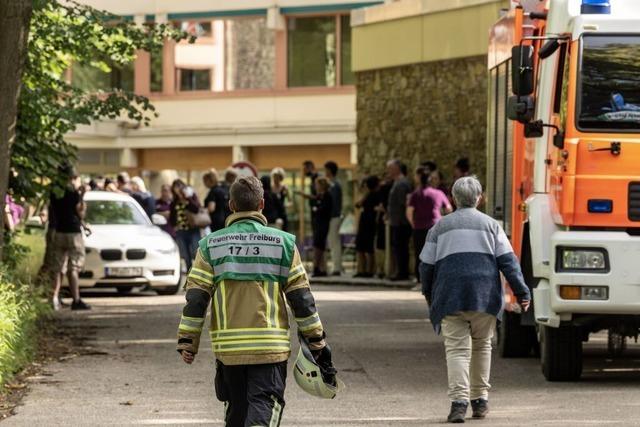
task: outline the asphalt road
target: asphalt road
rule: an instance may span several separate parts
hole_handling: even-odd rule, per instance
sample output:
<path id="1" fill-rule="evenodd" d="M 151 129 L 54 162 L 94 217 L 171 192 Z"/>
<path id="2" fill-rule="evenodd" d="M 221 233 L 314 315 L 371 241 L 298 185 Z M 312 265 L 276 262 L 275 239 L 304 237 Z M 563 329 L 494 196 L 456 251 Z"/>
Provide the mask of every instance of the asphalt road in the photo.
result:
<path id="1" fill-rule="evenodd" d="M 206 339 L 194 366 L 183 365 L 174 349 L 176 329 L 184 296 L 160 297 L 152 293 L 138 293 L 126 298 L 102 291 L 86 299 L 96 308 L 88 313 L 63 312 L 60 318 L 66 327 L 75 328 L 90 337 L 80 355 L 48 365 L 42 376 L 31 378 L 31 390 L 15 415 L 2 423 L 7 426 L 105 425 L 222 425 L 222 407 L 213 396 L 213 358 Z M 447 414 L 446 379 L 443 345 L 425 318 L 425 306 L 418 292 L 354 287 L 315 286 L 320 313 L 334 349 L 335 361 L 348 388 L 333 401 L 318 400 L 301 393 L 290 375 L 283 426 L 418 426 L 443 424 Z M 474 425 L 500 426 L 533 425 L 583 426 L 588 425 L 640 425 L 640 346 L 632 344 L 625 357 L 617 361 L 605 360 L 602 336 L 587 345 L 585 376 L 579 383 L 547 383 L 542 377 L 537 359 L 504 360 L 494 357 L 490 416 L 484 421 L 469 421 Z"/>

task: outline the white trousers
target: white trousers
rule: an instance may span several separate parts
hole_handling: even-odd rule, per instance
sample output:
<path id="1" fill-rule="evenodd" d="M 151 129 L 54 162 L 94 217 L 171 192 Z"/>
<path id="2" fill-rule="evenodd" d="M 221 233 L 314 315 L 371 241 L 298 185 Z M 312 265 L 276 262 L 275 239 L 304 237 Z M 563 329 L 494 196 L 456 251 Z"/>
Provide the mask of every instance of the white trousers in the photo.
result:
<path id="1" fill-rule="evenodd" d="M 331 218 L 329 228 L 328 241 L 331 257 L 333 265 L 333 273 L 341 273 L 343 269 L 342 266 L 342 244 L 339 232 L 342 221 L 342 218 L 338 217 L 333 217 L 335 218 Z"/>
<path id="2" fill-rule="evenodd" d="M 479 398 L 488 399 L 488 394 L 491 387 L 489 383 L 491 363 L 491 340 L 495 331 L 496 317 L 486 313 L 474 312 L 458 312 L 443 318 L 441 325 L 441 330 L 445 343 L 449 389 L 448 394 L 451 401 L 465 401 L 474 400 Z"/>

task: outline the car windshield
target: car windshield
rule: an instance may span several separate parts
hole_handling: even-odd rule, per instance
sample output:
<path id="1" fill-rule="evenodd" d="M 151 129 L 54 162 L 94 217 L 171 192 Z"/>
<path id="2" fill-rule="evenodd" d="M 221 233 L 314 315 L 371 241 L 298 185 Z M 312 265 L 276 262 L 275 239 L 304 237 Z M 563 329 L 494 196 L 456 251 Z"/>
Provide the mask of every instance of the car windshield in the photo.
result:
<path id="1" fill-rule="evenodd" d="M 578 127 L 582 129 L 601 130 L 636 130 L 640 128 L 640 35 L 584 35 L 583 39 L 582 60 L 580 72 L 581 83 L 579 100 L 578 121 Z"/>
<path id="2" fill-rule="evenodd" d="M 135 206 L 134 202 L 126 201 L 98 200 L 86 200 L 87 208 L 85 219 L 87 223 L 94 225 L 149 225 L 148 218 Z"/>

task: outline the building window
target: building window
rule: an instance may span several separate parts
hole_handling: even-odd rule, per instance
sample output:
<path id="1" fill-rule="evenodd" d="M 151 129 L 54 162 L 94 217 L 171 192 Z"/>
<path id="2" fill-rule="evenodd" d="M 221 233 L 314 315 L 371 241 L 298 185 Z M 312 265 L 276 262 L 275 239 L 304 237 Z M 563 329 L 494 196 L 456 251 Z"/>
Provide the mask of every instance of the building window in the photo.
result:
<path id="1" fill-rule="evenodd" d="M 100 90 L 108 92 L 117 89 L 128 91 L 133 91 L 134 85 L 134 80 L 133 63 L 125 65 L 110 65 L 110 72 L 106 72 L 93 66 L 74 63 L 72 66 L 72 81 L 74 86 L 87 91 L 98 91 Z"/>
<path id="2" fill-rule="evenodd" d="M 178 83 L 180 91 L 204 90 L 217 92 L 250 89 L 269 89 L 273 87 L 275 79 L 275 37 L 273 32 L 266 27 L 266 17 L 243 17 L 228 19 L 219 19 L 203 21 L 182 21 L 175 24 L 189 33 L 199 36 L 194 44 L 189 44 L 183 41 L 176 46 L 175 55 L 175 65 L 179 75 Z"/>
<path id="3" fill-rule="evenodd" d="M 302 17 L 289 17 L 287 21 L 287 55 L 288 87 L 331 87 L 354 84 L 354 78 L 351 68 L 351 28 L 349 15 L 332 15 L 330 16 Z"/>
<path id="4" fill-rule="evenodd" d="M 340 34 L 341 38 L 340 43 L 341 67 L 341 73 L 340 78 L 341 85 L 355 85 L 355 77 L 351 67 L 351 32 L 350 15 L 342 15 L 340 19 L 341 30 Z"/>
<path id="5" fill-rule="evenodd" d="M 196 91 L 211 90 L 211 70 L 207 69 L 203 70 L 191 69 L 178 69 L 179 82 L 181 91 Z"/>
<path id="6" fill-rule="evenodd" d="M 321 86 L 331 87 L 336 86 L 336 21 L 335 16 L 329 17 L 306 17 L 302 18 L 292 17 L 288 19 L 287 55 L 288 65 L 288 87 Z"/>
<path id="7" fill-rule="evenodd" d="M 150 92 L 162 92 L 163 88 L 163 56 L 162 49 L 156 53 L 151 53 L 150 58 Z"/>

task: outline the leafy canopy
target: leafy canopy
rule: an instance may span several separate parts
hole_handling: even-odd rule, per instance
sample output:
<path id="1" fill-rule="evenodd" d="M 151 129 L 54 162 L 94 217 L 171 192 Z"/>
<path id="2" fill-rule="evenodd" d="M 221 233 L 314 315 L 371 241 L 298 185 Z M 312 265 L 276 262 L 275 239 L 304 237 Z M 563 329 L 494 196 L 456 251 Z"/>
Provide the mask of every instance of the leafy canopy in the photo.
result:
<path id="1" fill-rule="evenodd" d="M 132 63 L 138 49 L 159 53 L 165 39 L 181 40 L 190 36 L 166 24 L 139 26 L 120 17 L 77 3 L 60 3 L 54 0 L 37 0 L 34 5 L 23 83 L 19 104 L 15 143 L 12 147 L 10 186 L 14 195 L 30 199 L 40 196 L 52 186 L 59 188 L 64 184 L 57 171 L 60 166 L 75 160 L 77 150 L 63 138 L 82 124 L 90 124 L 93 120 L 126 118 L 131 121 L 147 125 L 157 113 L 147 98 L 118 89 L 90 92 L 67 81 L 67 72 L 73 63 L 109 72 L 112 66 L 122 66 Z"/>

